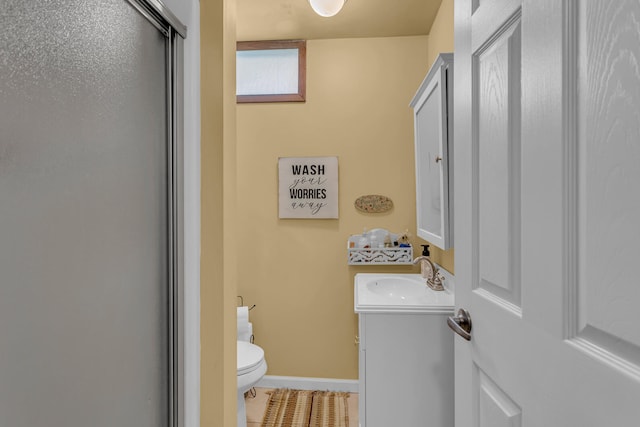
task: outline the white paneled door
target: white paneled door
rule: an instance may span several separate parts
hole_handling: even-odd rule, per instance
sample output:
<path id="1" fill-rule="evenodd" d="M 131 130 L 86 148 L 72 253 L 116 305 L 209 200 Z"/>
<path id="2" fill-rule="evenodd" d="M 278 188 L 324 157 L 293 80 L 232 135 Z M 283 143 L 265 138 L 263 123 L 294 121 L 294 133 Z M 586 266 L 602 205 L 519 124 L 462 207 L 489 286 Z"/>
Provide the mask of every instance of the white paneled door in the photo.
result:
<path id="1" fill-rule="evenodd" d="M 595 427 L 640 425 L 640 164 L 640 1 L 480 0 L 455 0 L 455 201 L 457 306 L 469 311 L 472 323 L 470 342 L 456 335 L 456 427 Z"/>

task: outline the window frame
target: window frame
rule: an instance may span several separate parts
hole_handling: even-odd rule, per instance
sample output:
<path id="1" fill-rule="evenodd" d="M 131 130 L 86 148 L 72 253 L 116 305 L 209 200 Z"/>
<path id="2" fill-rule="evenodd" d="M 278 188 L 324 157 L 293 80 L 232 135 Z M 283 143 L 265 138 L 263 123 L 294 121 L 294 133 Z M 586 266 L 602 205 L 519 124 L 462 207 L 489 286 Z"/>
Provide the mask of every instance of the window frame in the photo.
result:
<path id="1" fill-rule="evenodd" d="M 237 95 L 237 103 L 251 103 L 274 102 L 306 102 L 306 40 L 272 40 L 270 41 L 244 41 L 236 43 L 236 51 L 257 50 L 288 49 L 298 49 L 298 93 L 281 94 Z"/>

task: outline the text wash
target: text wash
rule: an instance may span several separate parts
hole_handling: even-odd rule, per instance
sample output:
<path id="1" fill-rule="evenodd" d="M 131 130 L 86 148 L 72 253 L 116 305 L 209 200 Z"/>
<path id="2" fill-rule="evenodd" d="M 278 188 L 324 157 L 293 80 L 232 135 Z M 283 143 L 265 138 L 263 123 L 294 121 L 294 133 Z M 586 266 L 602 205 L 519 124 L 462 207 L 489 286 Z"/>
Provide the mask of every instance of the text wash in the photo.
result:
<path id="1" fill-rule="evenodd" d="M 325 165 L 292 165 L 292 171 L 294 175 L 325 175 Z"/>

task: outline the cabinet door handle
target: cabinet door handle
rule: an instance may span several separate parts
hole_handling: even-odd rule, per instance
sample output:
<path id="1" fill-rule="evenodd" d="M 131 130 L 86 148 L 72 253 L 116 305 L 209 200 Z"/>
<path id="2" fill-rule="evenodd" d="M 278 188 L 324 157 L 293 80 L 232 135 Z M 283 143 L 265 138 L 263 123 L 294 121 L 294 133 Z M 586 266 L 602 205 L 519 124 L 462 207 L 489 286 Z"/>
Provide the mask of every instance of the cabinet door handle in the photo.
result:
<path id="1" fill-rule="evenodd" d="M 438 163 L 441 161 L 442 161 L 442 157 L 440 156 L 438 156 L 435 158 L 435 162 Z"/>
<path id="2" fill-rule="evenodd" d="M 471 339 L 471 334 L 472 324 L 470 316 L 468 311 L 464 309 L 459 309 L 456 317 L 448 317 L 447 322 L 448 326 L 456 333 L 469 342 Z"/>

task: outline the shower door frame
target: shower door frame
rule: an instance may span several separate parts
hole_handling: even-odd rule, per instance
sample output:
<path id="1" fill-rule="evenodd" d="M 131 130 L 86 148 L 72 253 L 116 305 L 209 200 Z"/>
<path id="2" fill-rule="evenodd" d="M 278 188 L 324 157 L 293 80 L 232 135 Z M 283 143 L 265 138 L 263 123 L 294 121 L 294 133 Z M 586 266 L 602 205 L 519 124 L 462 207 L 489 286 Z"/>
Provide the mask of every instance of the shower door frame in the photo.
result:
<path id="1" fill-rule="evenodd" d="M 184 336 L 182 332 L 184 327 L 184 184 L 183 175 L 184 143 L 183 139 L 184 111 L 183 71 L 184 55 L 183 39 L 187 37 L 187 29 L 173 13 L 163 4 L 156 0 L 126 0 L 165 36 L 166 40 L 167 124 L 167 200 L 168 228 L 167 232 L 168 262 L 168 346 L 168 427 L 183 427 L 185 418 L 184 407 Z"/>

